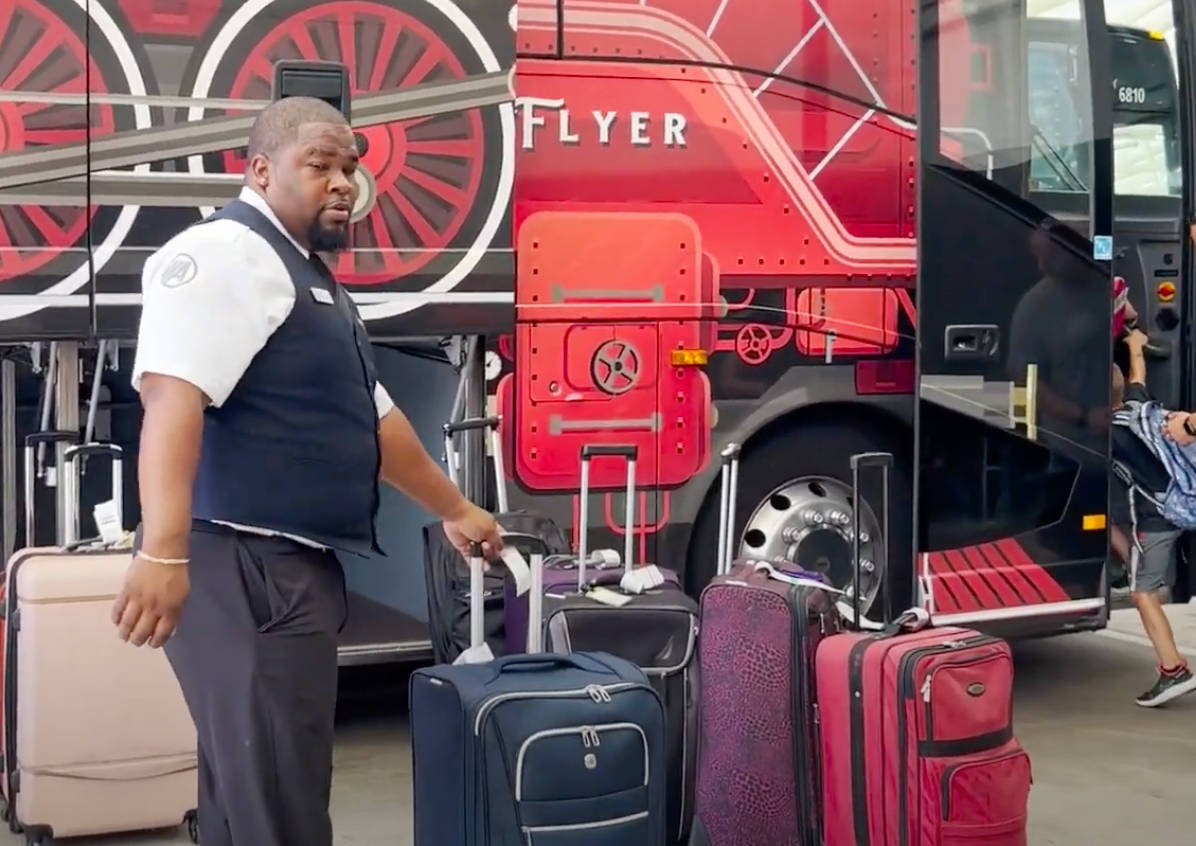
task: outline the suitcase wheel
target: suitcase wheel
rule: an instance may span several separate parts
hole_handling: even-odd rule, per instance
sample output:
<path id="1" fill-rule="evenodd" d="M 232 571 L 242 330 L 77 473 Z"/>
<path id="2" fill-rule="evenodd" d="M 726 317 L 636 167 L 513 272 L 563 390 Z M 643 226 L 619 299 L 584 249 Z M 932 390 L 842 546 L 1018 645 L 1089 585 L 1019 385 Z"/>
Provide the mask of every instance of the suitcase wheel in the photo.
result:
<path id="1" fill-rule="evenodd" d="M 190 810 L 185 815 L 184 819 L 187 829 L 188 835 L 192 843 L 198 844 L 200 842 L 198 818 L 196 810 Z"/>
<path id="2" fill-rule="evenodd" d="M 44 826 L 31 826 L 25 829 L 25 838 L 27 846 L 50 846 L 50 840 L 51 834 L 49 829 Z"/>

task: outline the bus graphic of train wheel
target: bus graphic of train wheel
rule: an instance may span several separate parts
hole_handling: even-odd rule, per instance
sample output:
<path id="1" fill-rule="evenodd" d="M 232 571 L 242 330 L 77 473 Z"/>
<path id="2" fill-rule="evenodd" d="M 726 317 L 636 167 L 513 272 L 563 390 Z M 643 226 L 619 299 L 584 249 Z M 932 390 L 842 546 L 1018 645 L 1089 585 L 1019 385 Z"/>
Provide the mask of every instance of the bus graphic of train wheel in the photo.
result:
<path id="1" fill-rule="evenodd" d="M 148 107 L 116 109 L 103 94 L 146 94 L 140 69 L 126 40 L 106 11 L 68 0 L 3 0 L 0 25 L 0 90 L 10 95 L 0 100 L 0 180 L 19 179 L 23 199 L 10 202 L 0 195 L 0 294 L 75 294 L 89 282 L 85 245 L 89 224 L 98 270 L 130 231 L 137 208 L 86 206 L 82 166 L 73 182 L 47 187 L 45 202 L 38 202 L 37 166 L 24 163 L 23 157 L 41 147 L 79 144 L 121 131 L 149 126 Z M 5 319 L 37 311 L 37 306 L 4 307 Z M 90 28 L 90 59 L 83 35 Z M 94 100 L 88 109 L 88 91 Z"/>
<path id="2" fill-rule="evenodd" d="M 354 128 L 367 140 L 358 181 L 362 194 L 350 230 L 350 248 L 335 256 L 334 272 L 349 286 L 380 285 L 415 276 L 423 278 L 443 276 L 481 235 L 493 204 L 507 201 L 498 187 L 504 147 L 496 108 L 475 108 Z M 275 61 L 286 59 L 338 61 L 347 66 L 354 102 L 365 95 L 436 82 L 449 82 L 486 71 L 474 41 L 458 27 L 469 21 L 446 0 L 416 2 L 357 0 L 318 3 L 298 10 L 270 0 L 251 0 L 228 20 L 211 45 L 195 79 L 194 96 L 268 100 Z M 246 163 L 244 148 L 190 159 L 191 172 L 241 173 Z M 233 114 L 237 112 L 199 109 L 204 114 Z M 495 13 L 495 19 L 505 27 L 505 14 Z"/>

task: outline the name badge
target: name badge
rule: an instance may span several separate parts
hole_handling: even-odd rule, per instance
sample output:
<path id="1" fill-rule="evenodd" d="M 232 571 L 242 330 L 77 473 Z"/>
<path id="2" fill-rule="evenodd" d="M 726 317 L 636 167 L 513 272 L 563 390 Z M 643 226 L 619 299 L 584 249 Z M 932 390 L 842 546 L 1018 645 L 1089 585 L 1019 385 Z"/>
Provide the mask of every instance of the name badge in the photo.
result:
<path id="1" fill-rule="evenodd" d="M 312 297 L 316 302 L 329 305 L 333 304 L 333 298 L 330 292 L 325 289 L 317 287 L 311 287 L 310 289 Z"/>

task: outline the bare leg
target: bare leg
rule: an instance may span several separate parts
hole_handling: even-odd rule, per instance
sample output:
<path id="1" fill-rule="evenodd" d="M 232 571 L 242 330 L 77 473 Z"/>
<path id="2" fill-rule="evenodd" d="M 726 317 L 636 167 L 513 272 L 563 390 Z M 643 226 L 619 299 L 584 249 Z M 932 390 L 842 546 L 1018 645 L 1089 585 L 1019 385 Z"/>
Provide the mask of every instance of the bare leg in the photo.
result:
<path id="1" fill-rule="evenodd" d="M 1127 567 L 1130 567 L 1131 545 L 1129 537 L 1120 527 L 1115 525 L 1110 525 L 1110 544 L 1112 548 Z"/>
<path id="2" fill-rule="evenodd" d="M 1155 649 L 1161 668 L 1172 669 L 1184 663 L 1184 659 L 1177 650 L 1172 629 L 1157 594 L 1152 592 L 1133 592 L 1131 596 L 1137 608 L 1145 630 Z"/>

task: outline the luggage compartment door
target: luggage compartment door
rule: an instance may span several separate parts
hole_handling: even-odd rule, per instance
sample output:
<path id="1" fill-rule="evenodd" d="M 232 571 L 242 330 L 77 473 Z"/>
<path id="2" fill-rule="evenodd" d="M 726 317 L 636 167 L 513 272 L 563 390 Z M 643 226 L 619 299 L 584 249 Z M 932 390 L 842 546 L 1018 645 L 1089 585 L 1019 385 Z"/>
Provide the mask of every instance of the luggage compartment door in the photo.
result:
<path id="1" fill-rule="evenodd" d="M 1099 0 L 1084 0 L 1073 41 L 1052 63 L 1031 73 L 1026 52 L 1032 26 L 1021 0 L 974 4 L 956 0 L 921 0 L 920 9 L 917 335 L 919 339 L 916 495 L 918 594 L 940 619 L 958 621 L 1102 614 L 1107 531 L 1112 319 L 1112 205 L 1111 126 L 1105 21 Z M 1031 162 L 1038 149 L 1086 195 L 1083 220 L 1050 214 L 1030 199 Z"/>

